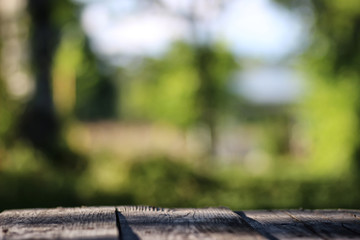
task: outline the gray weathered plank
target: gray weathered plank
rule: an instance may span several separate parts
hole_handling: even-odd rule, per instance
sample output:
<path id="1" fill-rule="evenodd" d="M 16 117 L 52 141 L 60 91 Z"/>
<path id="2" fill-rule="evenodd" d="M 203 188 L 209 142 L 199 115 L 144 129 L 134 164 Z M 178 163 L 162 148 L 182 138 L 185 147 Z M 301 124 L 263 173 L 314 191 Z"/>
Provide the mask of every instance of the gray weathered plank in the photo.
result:
<path id="1" fill-rule="evenodd" d="M 118 239 L 118 230 L 116 226 L 115 209 L 114 207 L 84 207 L 80 208 L 67 208 L 45 209 L 13 210 L 5 211 L 0 214 L 0 240 L 11 239 L 109 239 L 113 240 Z"/>
<path id="2" fill-rule="evenodd" d="M 309 229 L 302 223 L 294 219 L 285 212 L 283 211 L 273 211 L 259 210 L 257 211 L 252 211 L 236 212 L 244 218 L 246 222 L 250 224 L 256 230 L 271 239 L 304 239 L 302 238 L 311 239 L 323 239 L 315 233 Z"/>
<path id="3" fill-rule="evenodd" d="M 360 216 L 360 211 L 355 210 L 349 211 L 351 210 L 304 210 L 300 211 L 290 210 L 291 211 L 286 211 L 291 217 L 303 223 L 310 229 L 311 229 L 324 239 L 353 239 L 355 238 L 360 239 L 360 219 L 355 216 Z"/>
<path id="4" fill-rule="evenodd" d="M 187 209 L 165 209 L 161 208 L 121 206 L 115 214 L 115 207 L 94 207 L 16 210 L 6 211 L 0 214 L 0 240 L 11 239 L 116 239 L 132 240 L 137 239 L 262 239 L 267 238 L 272 240 L 281 239 L 360 239 L 360 210 L 297 210 L 255 211 L 233 212 L 225 208 Z"/>
<path id="5" fill-rule="evenodd" d="M 187 209 L 169 209 L 148 207 L 124 206 L 118 207 L 118 218 L 121 228 L 121 239 L 131 240 L 138 239 L 224 239 L 266 239 L 255 231 L 244 222 L 238 215 L 226 208 Z"/>
<path id="6" fill-rule="evenodd" d="M 298 239 L 302 238 L 311 239 L 360 239 L 360 220 L 358 216 L 360 216 L 360 210 L 288 210 L 266 211 L 252 211 L 236 212 L 239 214 L 255 229 L 265 235 L 267 234 L 268 238 L 279 239 Z"/>

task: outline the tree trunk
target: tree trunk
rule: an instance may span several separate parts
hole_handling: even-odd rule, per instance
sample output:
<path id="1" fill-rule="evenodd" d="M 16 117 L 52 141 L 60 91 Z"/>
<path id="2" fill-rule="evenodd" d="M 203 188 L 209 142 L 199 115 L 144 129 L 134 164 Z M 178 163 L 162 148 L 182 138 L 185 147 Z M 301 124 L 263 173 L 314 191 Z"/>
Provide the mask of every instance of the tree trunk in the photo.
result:
<path id="1" fill-rule="evenodd" d="M 55 0 L 28 0 L 28 10 L 31 22 L 30 32 L 30 44 L 31 54 L 30 59 L 36 83 L 34 96 L 28 105 L 21 120 L 21 135 L 30 141 L 36 147 L 48 154 L 55 150 L 55 146 L 59 135 L 59 124 L 56 117 L 52 95 L 51 82 L 51 70 L 55 51 L 58 45 L 59 31 L 55 25 L 52 16 Z"/>

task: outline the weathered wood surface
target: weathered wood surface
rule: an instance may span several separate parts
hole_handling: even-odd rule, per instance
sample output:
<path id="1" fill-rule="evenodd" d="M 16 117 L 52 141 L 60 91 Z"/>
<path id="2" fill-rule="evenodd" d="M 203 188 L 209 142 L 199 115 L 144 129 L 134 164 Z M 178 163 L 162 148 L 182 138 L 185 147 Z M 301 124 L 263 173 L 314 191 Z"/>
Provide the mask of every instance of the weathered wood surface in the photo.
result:
<path id="1" fill-rule="evenodd" d="M 248 223 L 256 230 L 271 239 L 360 239 L 360 210 L 279 210 L 275 211 L 252 211 L 236 212 Z"/>
<path id="2" fill-rule="evenodd" d="M 131 240 L 142 239 L 146 240 L 149 239 L 230 239 L 266 239 L 250 227 L 236 214 L 230 210 L 226 208 L 187 209 L 167 209 L 161 208 L 129 206 L 130 207 L 119 207 L 117 212 L 121 230 L 121 239 Z"/>
<path id="3" fill-rule="evenodd" d="M 113 240 L 118 239 L 118 230 L 116 225 L 115 208 L 111 207 L 87 207 L 85 208 L 67 208 L 45 209 L 17 210 L 4 211 L 0 215 L 0 239 L 73 239 L 109 239 Z"/>
<path id="4" fill-rule="evenodd" d="M 122 206 L 118 207 L 94 207 L 72 208 L 11 210 L 0 213 L 0 240 L 11 239 L 118 239 L 123 240 L 146 239 L 269 239 L 273 240 L 280 239 L 360 239 L 360 210 L 306 210 L 240 211 L 234 212 L 226 208 L 186 209 L 170 209 L 147 207 Z"/>

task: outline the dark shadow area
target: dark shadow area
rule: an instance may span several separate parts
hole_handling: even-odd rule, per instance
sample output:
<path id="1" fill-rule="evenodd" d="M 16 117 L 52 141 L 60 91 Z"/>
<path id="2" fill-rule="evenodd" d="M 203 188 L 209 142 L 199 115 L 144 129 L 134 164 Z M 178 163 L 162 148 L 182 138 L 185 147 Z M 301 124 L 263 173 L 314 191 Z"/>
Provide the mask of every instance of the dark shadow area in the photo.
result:
<path id="1" fill-rule="evenodd" d="M 138 240 L 140 239 L 138 235 L 135 233 L 133 231 L 129 225 L 124 215 L 120 214 L 122 213 L 116 209 L 115 211 L 116 217 L 116 221 L 119 233 L 119 239 L 122 240 L 128 239 L 131 240 Z"/>
<path id="2" fill-rule="evenodd" d="M 272 240 L 276 240 L 279 239 L 275 237 L 270 233 L 269 233 L 263 225 L 257 221 L 246 216 L 244 212 L 239 211 L 235 211 L 235 213 L 239 215 L 249 227 L 253 228 L 254 230 L 258 232 L 262 235 L 268 239 Z"/>

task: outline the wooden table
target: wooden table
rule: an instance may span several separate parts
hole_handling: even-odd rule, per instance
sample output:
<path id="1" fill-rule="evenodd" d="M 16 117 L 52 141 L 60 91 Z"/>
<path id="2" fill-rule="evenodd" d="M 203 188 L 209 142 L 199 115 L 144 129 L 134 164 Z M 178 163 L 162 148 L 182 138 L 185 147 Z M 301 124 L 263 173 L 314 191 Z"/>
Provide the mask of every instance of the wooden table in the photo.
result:
<path id="1" fill-rule="evenodd" d="M 360 210 L 311 210 L 233 211 L 227 208 L 177 209 L 160 208 L 141 206 L 119 206 L 117 207 L 92 207 L 70 208 L 11 210 L 5 211 L 0 214 L 0 239 L 123 239 L 127 240 L 142 239 L 297 239 L 360 239 Z"/>

